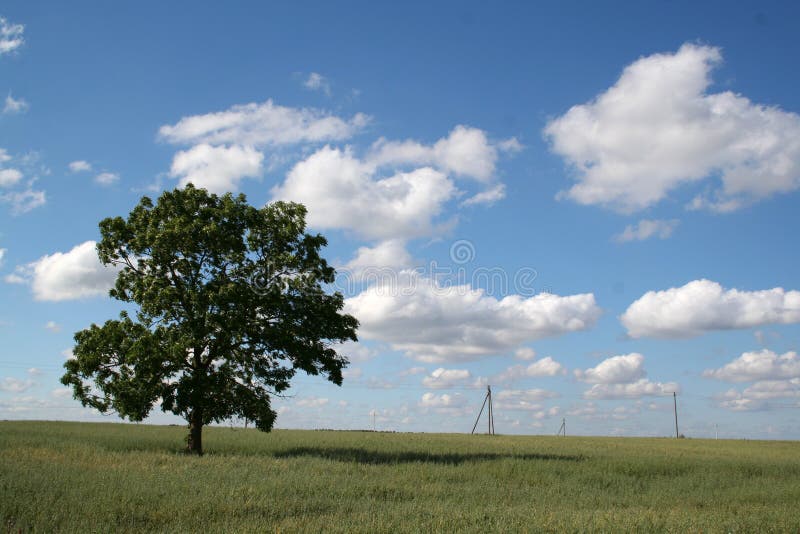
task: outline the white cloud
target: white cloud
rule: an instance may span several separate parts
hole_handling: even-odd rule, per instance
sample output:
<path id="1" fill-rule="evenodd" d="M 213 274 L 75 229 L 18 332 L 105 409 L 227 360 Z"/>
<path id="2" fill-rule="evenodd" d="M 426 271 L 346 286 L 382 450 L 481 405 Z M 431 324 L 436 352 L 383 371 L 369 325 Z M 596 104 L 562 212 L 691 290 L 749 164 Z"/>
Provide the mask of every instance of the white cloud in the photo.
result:
<path id="1" fill-rule="evenodd" d="M 439 395 L 429 392 L 423 393 L 419 406 L 425 408 L 458 408 L 463 407 L 466 403 L 466 398 L 462 395 L 457 393 L 453 395 L 445 394 Z"/>
<path id="2" fill-rule="evenodd" d="M 37 385 L 34 381 L 29 379 L 23 380 L 11 377 L 6 377 L 0 381 L 0 391 L 15 393 L 21 393 Z"/>
<path id="3" fill-rule="evenodd" d="M 35 299 L 41 301 L 63 301 L 105 295 L 116 281 L 117 269 L 103 266 L 98 258 L 95 241 L 86 241 L 65 253 L 59 252 L 45 256 L 21 268 L 17 268 L 15 282 L 30 282 Z"/>
<path id="4" fill-rule="evenodd" d="M 635 225 L 627 225 L 623 232 L 614 237 L 615 241 L 621 243 L 633 241 L 643 241 L 653 237 L 661 239 L 666 239 L 670 237 L 679 223 L 677 219 L 669 220 L 654 220 L 642 219 Z"/>
<path id="5" fill-rule="evenodd" d="M 487 183 L 493 179 L 498 155 L 498 145 L 490 142 L 484 130 L 458 124 L 446 138 L 440 139 L 432 145 L 425 145 L 415 140 L 391 141 L 382 138 L 374 143 L 367 158 L 368 162 L 377 167 L 388 165 L 431 165 L 445 172 L 476 179 Z"/>
<path id="6" fill-rule="evenodd" d="M 118 182 L 120 178 L 118 174 L 110 172 L 102 172 L 94 178 L 95 183 L 104 186 L 109 186 L 114 184 Z"/>
<path id="7" fill-rule="evenodd" d="M 562 365 L 548 356 L 537 361 L 527 366 L 525 370 L 526 376 L 531 377 L 540 377 L 555 376 L 559 374 L 564 374 L 566 371 Z"/>
<path id="8" fill-rule="evenodd" d="M 536 351 L 534 349 L 527 347 L 523 347 L 518 349 L 514 352 L 515 358 L 526 361 L 535 359 L 536 355 Z"/>
<path id="9" fill-rule="evenodd" d="M 700 335 L 709 331 L 747 328 L 771 324 L 786 324 L 800 322 L 800 291 L 786 291 L 781 288 L 757 291 L 724 290 L 720 284 L 704 279 L 690 282 L 683 286 L 662 291 L 650 291 L 631 304 L 620 319 L 631 337 L 686 338 Z"/>
<path id="10" fill-rule="evenodd" d="M 800 378 L 800 358 L 797 353 L 792 351 L 779 355 L 770 350 L 765 349 L 757 352 L 745 352 L 738 358 L 718 369 L 705 371 L 702 376 L 730 382 L 743 382 Z"/>
<path id="11" fill-rule="evenodd" d="M 0 187 L 10 187 L 17 184 L 21 180 L 23 176 L 19 170 L 15 169 L 0 169 Z"/>
<path id="12" fill-rule="evenodd" d="M 7 249 L 3 248 L 0 248 L 0 267 L 2 267 L 6 253 L 7 253 Z"/>
<path id="13" fill-rule="evenodd" d="M 587 402 L 586 404 L 572 409 L 567 411 L 566 414 L 570 416 L 574 416 L 586 418 L 594 418 L 598 416 L 599 412 L 598 408 L 596 404 L 592 402 Z"/>
<path id="14" fill-rule="evenodd" d="M 498 393 L 493 393 L 493 403 L 495 409 L 506 410 L 514 410 L 541 411 L 543 407 L 541 402 L 547 399 L 558 397 L 557 393 L 548 390 L 536 388 L 537 389 L 519 390 L 503 390 Z"/>
<path id="15" fill-rule="evenodd" d="M 773 402 L 777 399 L 800 399 L 800 376 L 786 380 L 765 380 L 756 382 L 742 391 L 731 389 L 724 393 L 718 400 L 721 407 L 734 411 L 744 411 L 769 410 L 775 407 L 782 407 L 781 405 L 775 406 Z"/>
<path id="16" fill-rule="evenodd" d="M 645 373 L 643 366 L 644 358 L 640 353 L 631 353 L 630 354 L 613 356 L 605 360 L 593 368 L 590 368 L 584 371 L 578 369 L 574 371 L 576 378 L 587 383 L 600 384 L 607 384 L 628 383 L 644 377 Z"/>
<path id="17" fill-rule="evenodd" d="M 521 365 L 516 365 L 509 367 L 504 371 L 492 377 L 491 384 L 500 383 L 504 383 L 526 378 L 535 378 L 555 376 L 559 374 L 564 374 L 566 371 L 562 365 L 548 356 L 527 366 Z"/>
<path id="18" fill-rule="evenodd" d="M 429 376 L 424 377 L 422 381 L 422 385 L 428 388 L 437 389 L 449 388 L 463 383 L 471 378 L 471 374 L 468 370 L 460 369 L 450 369 L 438 368 L 432 372 Z"/>
<path id="19" fill-rule="evenodd" d="M 345 369 L 342 373 L 343 377 L 347 379 L 355 380 L 359 379 L 363 376 L 363 372 L 361 368 L 353 367 L 355 368 L 349 368 Z"/>
<path id="20" fill-rule="evenodd" d="M 634 382 L 628 383 L 597 383 L 584 393 L 584 397 L 588 399 L 608 399 L 639 398 L 643 396 L 655 396 L 672 395 L 673 392 L 680 392 L 680 386 L 674 382 L 663 383 L 657 382 L 652 382 L 645 378 L 642 378 Z"/>
<path id="21" fill-rule="evenodd" d="M 27 373 L 32 376 L 40 376 L 44 374 L 42 370 L 34 367 L 27 369 Z"/>
<path id="22" fill-rule="evenodd" d="M 721 51 L 714 47 L 685 44 L 675 53 L 656 54 L 639 59 L 627 67 L 614 85 L 588 103 L 572 107 L 566 114 L 549 122 L 544 131 L 553 152 L 561 156 L 575 169 L 577 183 L 562 194 L 581 204 L 600 204 L 625 212 L 634 212 L 656 203 L 681 184 L 700 181 L 719 176 L 723 186 L 709 197 L 700 197 L 691 205 L 725 211 L 735 209 L 744 203 L 800 188 L 800 116 L 774 107 L 761 106 L 733 92 L 708 93 L 713 68 L 721 62 Z"/>
<path id="23" fill-rule="evenodd" d="M 332 346 L 339 354 L 344 356 L 352 363 L 362 363 L 371 360 L 377 356 L 379 352 L 377 349 L 358 342 L 347 341 L 343 343 Z"/>
<path id="24" fill-rule="evenodd" d="M 311 227 L 322 229 L 347 229 L 371 239 L 398 239 L 425 236 L 440 232 L 443 227 L 434 223 L 434 219 L 442 212 L 444 203 L 455 196 L 456 188 L 446 175 L 427 166 L 407 172 L 399 172 L 387 178 L 379 178 L 374 175 L 375 168 L 355 158 L 349 149 L 341 150 L 326 146 L 294 166 L 283 184 L 273 188 L 274 200 L 290 200 L 304 203 L 308 209 L 308 222 Z"/>
<path id="25" fill-rule="evenodd" d="M 21 98 L 15 100 L 10 93 L 6 98 L 3 110 L 3 114 L 13 114 L 22 113 L 26 112 L 29 108 L 28 102 Z"/>
<path id="26" fill-rule="evenodd" d="M 404 240 L 441 234 L 453 225 L 456 220 L 438 221 L 448 202 L 466 194 L 455 186 L 454 176 L 467 177 L 480 181 L 482 189 L 462 202 L 462 206 L 494 203 L 505 195 L 505 185 L 493 182 L 499 150 L 482 130 L 458 125 L 445 137 L 430 145 L 411 140 L 391 142 L 381 137 L 362 158 L 356 155 L 352 147 L 339 148 L 324 146 L 293 166 L 283 183 L 272 190 L 274 200 L 291 200 L 305 203 L 309 209 L 309 225 L 322 229 L 328 228 L 349 230 L 370 240 Z"/>
<path id="27" fill-rule="evenodd" d="M 22 191 L 11 192 L 0 195 L 0 202 L 10 204 L 12 214 L 16 215 L 20 215 L 42 206 L 46 203 L 46 195 L 44 191 L 38 191 L 30 189 Z"/>
<path id="28" fill-rule="evenodd" d="M 69 170 L 74 173 L 83 172 L 87 172 L 92 170 L 92 166 L 89 162 L 82 160 L 76 160 L 68 164 Z"/>
<path id="29" fill-rule="evenodd" d="M 504 184 L 498 184 L 489 189 L 479 192 L 463 201 L 461 204 L 462 206 L 485 205 L 490 206 L 506 197 L 506 188 Z"/>
<path id="30" fill-rule="evenodd" d="M 311 72 L 308 77 L 303 83 L 303 86 L 311 90 L 320 91 L 329 97 L 331 94 L 331 88 L 330 83 L 326 77 L 316 72 Z"/>
<path id="31" fill-rule="evenodd" d="M 24 39 L 23 35 L 24 31 L 24 25 L 20 24 L 12 24 L 5 17 L 0 17 L 0 56 L 14 51 L 24 44 Z"/>
<path id="32" fill-rule="evenodd" d="M 191 183 L 200 188 L 204 188 L 213 193 L 223 193 L 231 191 L 237 191 L 240 180 L 247 177 L 257 177 L 261 175 L 264 155 L 252 147 L 235 145 L 231 146 L 212 146 L 208 144 L 199 144 L 185 151 L 179 151 L 174 157 L 170 172 L 171 177 L 180 178 L 180 186 Z"/>
<path id="33" fill-rule="evenodd" d="M 303 142 L 321 142 L 343 140 L 352 137 L 367 125 L 370 120 L 369 116 L 359 113 L 350 119 L 345 120 L 316 109 L 286 107 L 274 104 L 272 99 L 260 104 L 255 103 L 236 105 L 225 111 L 185 117 L 173 125 L 164 125 L 159 130 L 159 136 L 170 143 L 181 144 L 235 144 L 249 146 L 272 146 L 293 144 Z"/>
<path id="34" fill-rule="evenodd" d="M 412 376 L 426 373 L 428 368 L 422 367 L 413 367 L 400 372 L 398 375 L 402 377 L 407 376 Z"/>
<path id="35" fill-rule="evenodd" d="M 583 394 L 586 399 L 610 399 L 639 398 L 643 396 L 658 396 L 670 394 L 680 391 L 680 386 L 674 382 L 663 383 L 659 382 L 652 382 L 645 378 L 646 374 L 643 367 L 644 357 L 637 352 L 608 358 L 593 368 L 575 371 L 575 378 L 594 385 Z"/>
<path id="36" fill-rule="evenodd" d="M 339 354 L 344 356 L 352 363 L 361 363 L 374 359 L 378 354 L 378 350 L 374 348 L 358 342 L 347 341 L 343 343 L 332 346 Z"/>
<path id="37" fill-rule="evenodd" d="M 295 402 L 298 407 L 311 408 L 320 408 L 328 404 L 329 399 L 325 398 L 320 398 L 312 396 L 306 398 L 300 399 Z"/>
<path id="38" fill-rule="evenodd" d="M 51 397 L 58 399 L 71 399 L 73 394 L 73 390 L 67 386 L 62 388 L 56 388 L 50 392 Z"/>
<path id="39" fill-rule="evenodd" d="M 44 328 L 53 333 L 57 333 L 61 331 L 61 326 L 55 322 L 53 321 L 49 321 L 45 324 Z"/>
<path id="40" fill-rule="evenodd" d="M 402 350 L 415 359 L 430 362 L 466 361 L 511 350 L 523 343 L 538 339 L 587 329 L 594 325 L 601 313 L 592 294 L 581 294 L 563 297 L 545 293 L 527 298 L 516 295 L 507 296 L 499 300 L 467 285 L 442 286 L 433 280 L 410 271 L 401 271 L 395 280 L 374 284 L 358 295 L 346 300 L 345 310 L 360 320 L 359 335 L 366 339 L 378 339 L 388 342 L 397 350 Z"/>
<path id="41" fill-rule="evenodd" d="M 372 247 L 359 247 L 354 258 L 342 266 L 337 268 L 337 272 L 346 276 L 353 280 L 375 280 L 385 275 L 390 275 L 396 271 L 413 267 L 414 261 L 406 249 L 403 241 L 395 239 L 380 242 Z"/>

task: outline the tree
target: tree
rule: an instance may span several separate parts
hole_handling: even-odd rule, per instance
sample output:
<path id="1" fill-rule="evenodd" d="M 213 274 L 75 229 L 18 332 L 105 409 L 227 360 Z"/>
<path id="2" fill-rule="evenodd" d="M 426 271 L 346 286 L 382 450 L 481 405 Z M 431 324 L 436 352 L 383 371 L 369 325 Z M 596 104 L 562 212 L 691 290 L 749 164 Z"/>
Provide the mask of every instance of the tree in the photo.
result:
<path id="1" fill-rule="evenodd" d="M 101 263 L 120 269 L 110 295 L 136 309 L 100 326 L 95 324 L 75 334 L 74 358 L 67 361 L 62 383 L 72 386 L 75 399 L 102 412 L 114 411 L 133 421 L 143 420 L 160 400 L 161 410 L 185 417 L 189 426 L 187 451 L 202 455 L 202 426 L 236 416 L 250 419 L 262 431 L 270 431 L 277 416 L 270 403 L 271 396 L 285 391 L 298 370 L 325 377 L 340 386 L 347 359 L 336 352 L 333 344 L 356 339 L 357 319 L 341 312 L 345 300 L 340 293 L 326 293 L 324 285 L 333 283 L 335 272 L 319 254 L 326 238 L 305 233 L 305 209 L 301 204 L 276 202 L 259 209 L 247 204 L 245 196 L 217 195 L 190 186 L 161 194 L 156 203 L 144 196 L 126 220 L 118 216 L 100 221 L 102 239 L 96 246 Z"/>

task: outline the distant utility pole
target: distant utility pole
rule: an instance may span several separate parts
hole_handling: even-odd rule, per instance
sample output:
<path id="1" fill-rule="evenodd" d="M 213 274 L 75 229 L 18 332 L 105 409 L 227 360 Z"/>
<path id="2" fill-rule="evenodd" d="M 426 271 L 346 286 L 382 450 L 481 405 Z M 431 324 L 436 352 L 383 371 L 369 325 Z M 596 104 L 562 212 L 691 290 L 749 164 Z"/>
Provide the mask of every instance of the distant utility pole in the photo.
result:
<path id="1" fill-rule="evenodd" d="M 376 431 L 376 412 L 373 408 L 372 413 L 372 421 L 373 431 Z"/>
<path id="2" fill-rule="evenodd" d="M 715 440 L 718 440 L 718 424 L 715 423 Z"/>
<path id="3" fill-rule="evenodd" d="M 472 430 L 471 434 L 474 434 L 483 411 L 488 402 L 488 435 L 495 435 L 492 401 L 491 387 L 487 385 L 487 393 L 484 399 L 482 406 Z"/>
<path id="4" fill-rule="evenodd" d="M 678 420 L 677 411 L 677 407 L 676 392 L 673 392 L 674 407 L 675 425 L 675 430 L 676 438 L 679 438 Z"/>
<path id="5" fill-rule="evenodd" d="M 566 436 L 566 431 L 565 418 L 562 418 L 562 423 L 557 434 L 559 436 Z"/>

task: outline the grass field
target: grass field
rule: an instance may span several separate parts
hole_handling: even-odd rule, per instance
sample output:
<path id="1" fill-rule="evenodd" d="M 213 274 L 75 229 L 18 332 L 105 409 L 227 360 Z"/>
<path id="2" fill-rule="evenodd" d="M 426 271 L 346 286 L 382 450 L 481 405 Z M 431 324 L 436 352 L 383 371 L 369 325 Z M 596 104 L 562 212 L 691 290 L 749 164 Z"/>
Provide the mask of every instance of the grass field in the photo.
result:
<path id="1" fill-rule="evenodd" d="M 733 532 L 800 531 L 800 444 L 793 442 L 413 434 L 283 430 L 266 434 L 253 430 L 208 427 L 203 437 L 208 454 L 201 458 L 185 456 L 180 450 L 185 428 L 136 425 L 47 422 L 0 422 L 0 514 L 4 530 L 15 532 L 161 531 L 165 532 L 302 531 L 424 532 L 469 531 L 692 531 Z"/>

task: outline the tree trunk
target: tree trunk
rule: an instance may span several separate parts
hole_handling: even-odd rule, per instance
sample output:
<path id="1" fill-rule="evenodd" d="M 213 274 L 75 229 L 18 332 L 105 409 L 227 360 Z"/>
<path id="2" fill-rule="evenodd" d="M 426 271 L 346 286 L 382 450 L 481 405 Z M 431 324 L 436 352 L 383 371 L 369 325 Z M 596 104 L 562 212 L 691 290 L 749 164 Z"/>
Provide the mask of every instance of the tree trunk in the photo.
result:
<path id="1" fill-rule="evenodd" d="M 191 412 L 189 420 L 189 435 L 187 441 L 187 452 L 191 454 L 196 454 L 201 457 L 203 453 L 202 446 L 202 430 L 203 424 L 202 413 L 197 408 Z"/>

